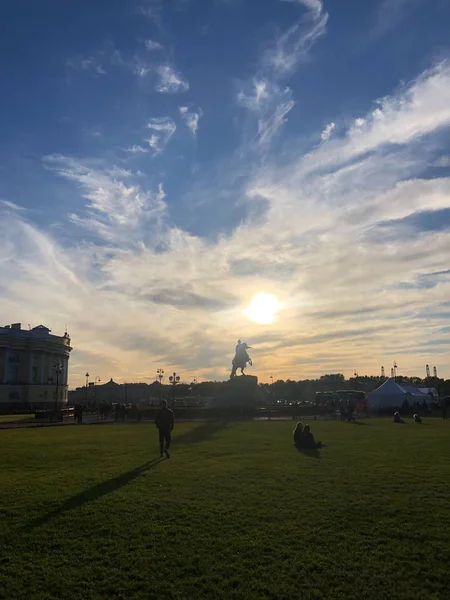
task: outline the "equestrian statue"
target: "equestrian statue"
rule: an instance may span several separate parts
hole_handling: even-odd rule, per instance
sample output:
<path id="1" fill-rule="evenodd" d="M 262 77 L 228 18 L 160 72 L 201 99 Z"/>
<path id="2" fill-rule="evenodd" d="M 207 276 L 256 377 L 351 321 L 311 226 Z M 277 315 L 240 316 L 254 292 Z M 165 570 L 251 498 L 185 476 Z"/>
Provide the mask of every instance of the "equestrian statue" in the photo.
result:
<path id="1" fill-rule="evenodd" d="M 248 344 L 238 339 L 237 345 L 235 351 L 235 355 L 232 361 L 232 370 L 230 375 L 230 379 L 235 377 L 237 369 L 241 369 L 242 376 L 243 374 L 248 362 L 252 366 L 252 361 L 248 354 L 247 350 L 251 348 Z"/>

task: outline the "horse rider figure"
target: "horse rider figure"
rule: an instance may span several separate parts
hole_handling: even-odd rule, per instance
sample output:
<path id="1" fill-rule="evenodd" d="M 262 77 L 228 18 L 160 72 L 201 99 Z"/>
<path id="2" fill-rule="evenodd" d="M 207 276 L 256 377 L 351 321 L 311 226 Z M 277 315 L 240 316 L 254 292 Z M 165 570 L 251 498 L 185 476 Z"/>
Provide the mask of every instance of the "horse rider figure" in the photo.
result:
<path id="1" fill-rule="evenodd" d="M 230 375 L 230 379 L 236 376 L 236 372 L 239 367 L 243 376 L 244 374 L 244 370 L 248 362 L 252 366 L 252 361 L 248 354 L 247 350 L 251 348 L 246 342 L 241 342 L 241 340 L 238 340 L 235 351 L 235 355 L 232 362 L 232 370 Z"/>

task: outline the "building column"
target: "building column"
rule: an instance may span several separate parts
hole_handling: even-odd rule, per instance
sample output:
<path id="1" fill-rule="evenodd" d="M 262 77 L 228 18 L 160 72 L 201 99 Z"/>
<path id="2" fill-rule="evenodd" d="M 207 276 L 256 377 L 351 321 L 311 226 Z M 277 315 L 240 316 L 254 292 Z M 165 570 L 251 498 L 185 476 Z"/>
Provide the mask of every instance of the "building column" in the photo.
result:
<path id="1" fill-rule="evenodd" d="M 68 364 L 69 358 L 67 357 L 66 356 L 63 362 L 64 366 L 64 385 L 67 386 L 68 384 Z"/>
<path id="2" fill-rule="evenodd" d="M 4 355 L 4 368 L 3 379 L 3 383 L 7 383 L 8 371 L 8 365 L 9 353 L 9 349 L 7 348 L 5 348 Z"/>
<path id="3" fill-rule="evenodd" d="M 40 383 L 43 384 L 44 384 L 44 370 L 45 356 L 43 352 L 42 352 L 40 356 Z"/>
<path id="4" fill-rule="evenodd" d="M 33 370 L 34 356 L 33 352 L 30 352 L 29 355 L 29 367 L 28 380 L 27 382 L 30 386 L 33 382 Z"/>

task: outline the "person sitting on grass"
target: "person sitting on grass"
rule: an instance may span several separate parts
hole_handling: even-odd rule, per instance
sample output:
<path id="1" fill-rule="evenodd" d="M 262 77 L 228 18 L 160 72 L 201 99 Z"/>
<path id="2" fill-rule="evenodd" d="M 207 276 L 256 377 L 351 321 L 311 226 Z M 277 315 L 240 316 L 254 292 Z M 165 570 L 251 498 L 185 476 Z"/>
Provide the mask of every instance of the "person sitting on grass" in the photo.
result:
<path id="1" fill-rule="evenodd" d="M 394 423 L 400 423 L 404 424 L 405 422 L 405 421 L 401 419 L 400 414 L 401 413 L 398 412 L 394 413 L 394 420 L 393 418 Z"/>
<path id="2" fill-rule="evenodd" d="M 422 420 L 419 414 L 414 414 L 413 416 L 415 423 L 421 424 L 422 422 Z"/>
<path id="3" fill-rule="evenodd" d="M 323 444 L 320 441 L 316 442 L 312 433 L 310 430 L 310 426 L 306 425 L 303 430 L 303 433 L 301 437 L 301 448 L 307 449 L 311 449 L 322 448 Z"/>
<path id="4" fill-rule="evenodd" d="M 293 433 L 294 443 L 295 447 L 300 448 L 302 444 L 303 426 L 302 422 L 298 422 L 295 429 Z"/>

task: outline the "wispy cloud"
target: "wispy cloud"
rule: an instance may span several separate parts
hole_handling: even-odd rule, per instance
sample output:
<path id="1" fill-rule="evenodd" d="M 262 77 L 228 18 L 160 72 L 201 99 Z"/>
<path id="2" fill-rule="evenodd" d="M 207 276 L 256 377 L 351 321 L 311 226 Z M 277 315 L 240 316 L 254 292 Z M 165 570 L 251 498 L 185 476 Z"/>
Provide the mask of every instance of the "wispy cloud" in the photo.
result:
<path id="1" fill-rule="evenodd" d="M 257 117 L 257 131 L 256 133 L 257 145 L 262 146 L 267 146 L 278 131 L 287 120 L 286 115 L 291 111 L 295 104 L 292 98 L 292 91 L 288 87 L 281 89 L 279 85 L 263 78 L 258 78 L 247 84 L 238 93 L 237 98 L 238 104 L 250 110 Z"/>
<path id="2" fill-rule="evenodd" d="M 160 43 L 157 41 L 149 39 L 148 38 L 145 42 L 145 47 L 150 51 L 154 51 L 163 50 L 164 46 Z"/>
<path id="3" fill-rule="evenodd" d="M 142 77 L 146 77 L 151 71 L 151 69 L 147 67 L 140 65 L 136 65 L 134 69 L 134 72 L 137 76 Z"/>
<path id="4" fill-rule="evenodd" d="M 335 130 L 337 125 L 333 122 L 329 122 L 331 123 L 327 124 L 323 131 L 321 132 L 321 136 L 320 136 L 322 141 L 327 141 Z"/>
<path id="5" fill-rule="evenodd" d="M 106 75 L 107 73 L 106 69 L 103 66 L 97 59 L 93 57 L 86 58 L 72 59 L 67 62 L 67 66 L 77 71 L 83 71 L 88 72 L 95 75 Z"/>
<path id="6" fill-rule="evenodd" d="M 189 88 L 189 83 L 169 65 L 162 65 L 156 68 L 159 79 L 155 87 L 156 91 L 163 93 L 179 93 L 187 91 Z"/>
<path id="7" fill-rule="evenodd" d="M 279 36 L 272 47 L 267 50 L 264 56 L 264 62 L 265 66 L 272 69 L 277 77 L 285 76 L 293 72 L 300 62 L 306 59 L 310 50 L 314 43 L 326 33 L 326 28 L 328 20 L 328 13 L 324 12 L 322 2 L 314 0 L 287 0 L 293 3 L 304 5 L 308 10 L 307 14 L 298 20 L 291 27 Z"/>
<path id="8" fill-rule="evenodd" d="M 177 128 L 175 123 L 170 117 L 161 117 L 157 118 L 152 118 L 148 123 L 146 127 L 154 132 L 147 141 L 155 154 L 159 154 L 164 150 Z"/>
<path id="9" fill-rule="evenodd" d="M 396 27 L 402 19 L 419 6 L 425 0 L 381 0 L 376 11 L 376 19 L 374 28 L 372 32 L 372 37 L 378 37 L 385 34 Z"/>
<path id="10" fill-rule="evenodd" d="M 24 211 L 25 209 L 17 204 L 8 200 L 0 199 L 0 204 L 4 209 L 8 209 L 14 211 Z"/>
<path id="11" fill-rule="evenodd" d="M 194 137 L 196 136 L 198 129 L 200 119 L 203 115 L 202 109 L 198 109 L 198 111 L 190 111 L 187 106 L 183 106 L 179 108 L 179 110 L 181 116 Z"/>
<path id="12" fill-rule="evenodd" d="M 324 12 L 322 0 L 283 0 L 299 6 L 306 10 L 290 28 L 279 35 L 263 54 L 258 72 L 253 78 L 242 85 L 237 95 L 238 104 L 250 110 L 256 118 L 256 147 L 267 151 L 271 141 L 286 121 L 286 116 L 295 106 L 292 91 L 289 87 L 282 87 L 279 82 L 291 74 L 307 56 L 312 46 L 319 38 L 325 34 L 328 20 L 328 13 Z"/>
<path id="13" fill-rule="evenodd" d="M 111 242 L 122 243 L 129 239 L 130 232 L 136 232 L 145 226 L 150 227 L 151 222 L 159 224 L 166 208 L 164 200 L 165 195 L 161 185 L 156 193 L 144 190 L 132 181 L 133 177 L 132 172 L 117 168 L 101 170 L 97 167 L 93 167 L 87 162 L 60 155 L 50 155 L 44 158 L 45 166 L 62 177 L 79 185 L 83 196 L 87 203 L 81 214 L 77 213 L 70 214 L 70 220 L 106 240 Z"/>
<path id="14" fill-rule="evenodd" d="M 435 161 L 434 160 L 433 166 L 440 168 L 450 168 L 450 156 L 442 156 Z"/>
<path id="15" fill-rule="evenodd" d="M 148 153 L 150 149 L 146 148 L 145 148 L 139 145 L 134 145 L 129 148 L 125 149 L 125 151 L 133 154 L 146 153 Z"/>
<path id="16" fill-rule="evenodd" d="M 26 221 L 26 213 L 0 204 L 0 282 L 3 311 L 18 321 L 23 313 L 36 322 L 47 322 L 56 331 L 63 328 L 68 319 L 77 357 L 103 378 L 139 379 L 159 364 L 199 377 L 226 378 L 236 337 L 242 333 L 253 346 L 254 372 L 263 378 L 276 369 L 277 377 L 306 377 L 328 370 L 348 372 L 355 368 L 374 373 L 397 353 L 407 355 L 410 373 L 422 368 L 434 351 L 437 367 L 447 368 L 448 341 L 442 328 L 448 326 L 450 283 L 447 274 L 450 243 L 450 228 L 437 232 L 419 227 L 424 213 L 450 210 L 450 177 L 424 178 L 425 171 L 436 159 L 436 147 L 450 123 L 450 65 L 443 62 L 360 114 L 346 130 L 337 114 L 332 138 L 302 154 L 297 145 L 284 149 L 282 160 L 267 154 L 264 161 L 246 162 L 243 167 L 248 174 L 242 187 L 236 187 L 236 197 L 250 213 L 229 232 L 219 231 L 215 238 L 194 235 L 168 217 L 163 185 L 154 182 L 147 190 L 133 172 L 105 164 L 58 155 L 46 157 L 45 166 L 81 193 L 64 226 L 81 228 L 80 242 L 68 244 L 66 236 L 60 240 Z M 243 86 L 238 100 L 262 126 L 255 134 L 258 140 L 271 139 L 292 101 L 291 92 L 263 75 Z M 281 319 L 272 326 L 253 325 L 243 314 L 253 295 L 262 291 L 275 294 L 284 305 Z M 167 117 L 149 120 L 153 151 L 163 148 L 175 132 L 175 123 Z M 221 186 L 217 183 L 208 189 L 210 197 L 220 198 Z M 255 217 L 250 209 L 258 201 L 263 208 Z M 82 373 L 71 378 L 72 385 L 83 382 Z M 406 220 L 415 217 L 414 233 Z M 191 110 L 182 106 L 182 117 Z"/>

